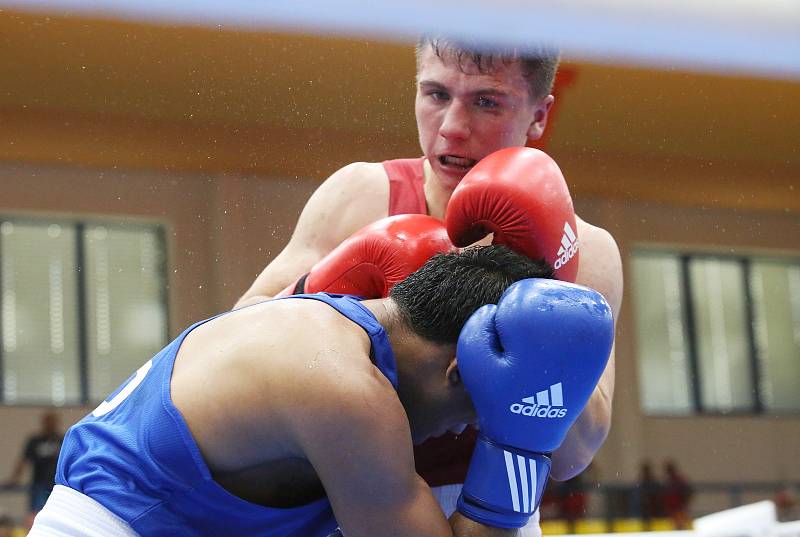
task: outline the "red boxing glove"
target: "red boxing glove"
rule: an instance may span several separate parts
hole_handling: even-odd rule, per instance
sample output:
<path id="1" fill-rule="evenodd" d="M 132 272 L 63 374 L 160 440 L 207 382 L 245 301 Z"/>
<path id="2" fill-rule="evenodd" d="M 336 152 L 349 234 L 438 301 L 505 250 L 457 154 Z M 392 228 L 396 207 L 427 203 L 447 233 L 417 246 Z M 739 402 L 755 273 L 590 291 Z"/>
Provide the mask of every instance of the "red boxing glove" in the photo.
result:
<path id="1" fill-rule="evenodd" d="M 286 296 L 291 294 L 324 292 L 355 295 L 365 298 L 382 298 L 387 296 L 392 287 L 416 270 L 435 254 L 450 252 L 455 250 L 441 221 L 428 215 L 408 214 L 385 218 L 364 227 L 343 242 L 313 266 L 308 274 L 282 291 L 278 296 Z"/>
<path id="2" fill-rule="evenodd" d="M 475 243 L 490 233 L 494 234 L 493 243 L 505 245 L 533 259 L 545 259 L 555 270 L 556 278 L 573 283 L 577 275 L 579 259 L 577 229 L 572 201 L 564 177 L 554 160 L 540 150 L 524 147 L 515 147 L 500 150 L 489 155 L 477 163 L 464 177 L 453 193 L 447 207 L 445 220 L 449 236 L 455 245 L 462 247 Z"/>

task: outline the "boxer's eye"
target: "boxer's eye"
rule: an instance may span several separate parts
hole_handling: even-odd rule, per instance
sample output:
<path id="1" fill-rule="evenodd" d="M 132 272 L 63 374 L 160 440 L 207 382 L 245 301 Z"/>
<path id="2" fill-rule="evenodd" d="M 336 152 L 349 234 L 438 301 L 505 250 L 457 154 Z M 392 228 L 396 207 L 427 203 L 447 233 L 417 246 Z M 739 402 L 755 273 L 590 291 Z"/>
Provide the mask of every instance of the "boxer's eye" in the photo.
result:
<path id="1" fill-rule="evenodd" d="M 436 90 L 429 92 L 428 95 L 430 97 L 435 101 L 444 101 L 449 100 L 449 95 L 445 92 L 437 90 Z"/>
<path id="2" fill-rule="evenodd" d="M 496 101 L 492 99 L 484 97 L 481 97 L 477 99 L 476 103 L 478 107 L 483 108 L 492 109 L 498 107 L 500 104 Z"/>

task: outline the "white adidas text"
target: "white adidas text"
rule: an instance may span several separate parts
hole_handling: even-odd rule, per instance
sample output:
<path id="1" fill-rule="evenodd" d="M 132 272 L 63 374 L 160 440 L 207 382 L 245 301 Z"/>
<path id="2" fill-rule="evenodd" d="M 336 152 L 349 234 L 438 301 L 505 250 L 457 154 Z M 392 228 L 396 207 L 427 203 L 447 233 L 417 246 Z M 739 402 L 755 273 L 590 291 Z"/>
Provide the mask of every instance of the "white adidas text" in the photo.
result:
<path id="1" fill-rule="evenodd" d="M 522 403 L 515 403 L 511 404 L 509 409 L 513 413 L 525 416 L 545 418 L 562 418 L 566 416 L 567 410 L 564 406 L 563 391 L 562 382 L 551 385 L 548 389 L 540 391 L 533 395 L 522 399 Z"/>
<path id="2" fill-rule="evenodd" d="M 524 405 L 520 403 L 515 403 L 510 406 L 510 411 L 513 413 L 531 417 L 552 418 L 561 418 L 565 417 L 567 413 L 567 409 L 563 408 L 556 408 L 546 405 Z"/>
<path id="3" fill-rule="evenodd" d="M 565 222 L 563 230 L 564 230 L 564 234 L 561 239 L 561 245 L 557 252 L 558 257 L 554 264 L 554 268 L 557 270 L 574 257 L 578 250 L 579 246 L 579 240 L 574 232 L 568 222 Z"/>

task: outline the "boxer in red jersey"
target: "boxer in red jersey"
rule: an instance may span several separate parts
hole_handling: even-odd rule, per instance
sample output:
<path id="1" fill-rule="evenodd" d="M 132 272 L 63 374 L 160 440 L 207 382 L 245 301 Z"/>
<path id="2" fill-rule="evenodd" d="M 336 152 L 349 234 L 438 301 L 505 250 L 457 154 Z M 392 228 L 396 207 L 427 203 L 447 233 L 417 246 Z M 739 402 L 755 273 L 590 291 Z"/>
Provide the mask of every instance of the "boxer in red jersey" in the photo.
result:
<path id="1" fill-rule="evenodd" d="M 397 213 L 424 213 L 443 220 L 451 196 L 463 177 L 484 157 L 504 147 L 519 147 L 542 136 L 554 98 L 550 93 L 558 59 L 554 57 L 522 57 L 513 54 L 493 56 L 474 52 L 446 40 L 421 40 L 417 52 L 417 90 L 415 109 L 423 157 L 374 163 L 353 163 L 337 171 L 320 186 L 304 207 L 292 237 L 282 252 L 271 261 L 239 301 L 237 307 L 277 295 L 354 232 L 368 224 Z M 553 455 L 552 478 L 568 479 L 584 470 L 605 439 L 610 425 L 614 378 L 613 355 L 594 394 L 562 445 Z M 611 234 L 576 217 L 576 233 L 580 241 L 580 262 L 575 280 L 604 294 L 616 318 L 622 301 L 622 270 L 618 248 Z M 418 469 L 435 490 L 447 514 L 452 512 L 471 448 L 470 439 L 459 434 L 459 440 L 445 439 L 436 442 L 441 449 L 417 448 Z M 534 517 L 526 535 L 535 535 L 538 528 Z"/>

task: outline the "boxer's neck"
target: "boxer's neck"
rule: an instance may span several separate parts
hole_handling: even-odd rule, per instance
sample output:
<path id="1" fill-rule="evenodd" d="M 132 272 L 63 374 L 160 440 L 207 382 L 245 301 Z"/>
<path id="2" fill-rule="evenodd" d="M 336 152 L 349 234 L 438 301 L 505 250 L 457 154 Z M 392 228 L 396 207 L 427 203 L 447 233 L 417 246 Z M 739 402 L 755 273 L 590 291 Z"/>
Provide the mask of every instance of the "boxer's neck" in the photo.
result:
<path id="1" fill-rule="evenodd" d="M 429 215 L 442 220 L 444 219 L 446 208 L 454 189 L 446 187 L 438 176 L 436 175 L 427 159 L 423 160 L 424 184 L 424 191 L 428 213 Z"/>
<path id="2" fill-rule="evenodd" d="M 449 361 L 455 354 L 455 346 L 438 344 L 424 338 L 413 331 L 392 299 L 384 299 L 363 301 L 362 305 L 369 309 L 386 331 L 397 365 L 399 383 L 406 381 L 415 383 L 429 381 L 431 376 L 434 372 L 443 378 Z"/>

